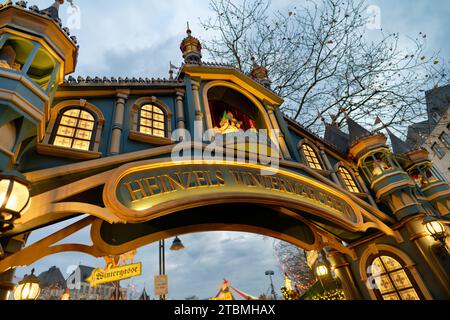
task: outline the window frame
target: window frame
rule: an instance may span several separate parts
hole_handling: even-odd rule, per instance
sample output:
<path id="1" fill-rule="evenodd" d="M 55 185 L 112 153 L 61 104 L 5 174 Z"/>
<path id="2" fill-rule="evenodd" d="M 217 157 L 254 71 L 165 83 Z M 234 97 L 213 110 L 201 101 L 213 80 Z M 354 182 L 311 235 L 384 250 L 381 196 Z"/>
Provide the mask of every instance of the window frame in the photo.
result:
<path id="1" fill-rule="evenodd" d="M 337 169 L 336 170 L 339 177 L 339 179 L 344 187 L 345 187 L 347 191 L 351 192 L 353 194 L 359 194 L 363 193 L 363 189 L 355 175 L 355 173 L 342 163 L 338 163 L 337 165 Z M 350 190 L 350 189 L 346 182 L 346 179 L 342 176 L 341 169 L 346 171 L 353 181 L 358 191 L 357 192 Z"/>
<path id="2" fill-rule="evenodd" d="M 407 301 L 402 299 L 400 293 L 403 291 L 413 288 L 421 301 L 426 299 L 419 286 L 414 276 L 407 266 L 407 265 L 399 256 L 394 253 L 387 251 L 379 251 L 376 255 L 372 255 L 370 259 L 368 264 L 368 268 L 372 267 L 376 259 L 380 258 L 381 263 L 384 265 L 384 263 L 380 257 L 388 257 L 394 260 L 400 264 L 401 269 L 390 270 L 389 272 L 385 266 L 386 271 L 381 273 L 377 276 L 387 275 L 392 284 L 394 288 L 394 291 L 387 293 L 382 294 L 380 290 L 376 288 L 372 289 L 377 299 L 381 301 L 387 301 L 382 296 L 395 293 L 398 297 L 400 301 Z M 394 281 L 391 276 L 392 273 L 398 272 L 399 271 L 404 271 L 410 282 L 411 286 L 404 289 L 398 289 Z"/>
<path id="3" fill-rule="evenodd" d="M 155 97 L 143 97 L 136 100 L 133 105 L 131 109 L 131 120 L 130 130 L 128 136 L 130 140 L 156 145 L 161 145 L 161 146 L 173 144 L 175 142 L 171 139 L 172 131 L 172 117 L 173 115 L 171 109 L 163 102 Z M 163 113 L 165 117 L 165 137 L 161 137 L 147 134 L 140 132 L 140 115 L 142 108 L 146 105 L 152 105 L 159 108 Z"/>
<path id="4" fill-rule="evenodd" d="M 79 160 L 88 160 L 101 158 L 102 154 L 99 150 L 102 143 L 102 137 L 105 120 L 103 113 L 94 105 L 87 102 L 87 100 L 82 99 L 78 100 L 69 100 L 61 101 L 50 109 L 49 120 L 43 140 L 38 143 L 37 148 L 37 152 L 40 154 Z M 57 146 L 53 145 L 55 133 L 54 132 L 58 129 L 61 117 L 60 115 L 72 108 L 84 109 L 92 115 L 96 122 L 94 126 L 92 141 L 94 142 L 89 151 Z"/>
<path id="5" fill-rule="evenodd" d="M 165 110 L 156 104 L 155 104 L 145 103 L 147 104 L 142 104 L 139 108 L 138 113 L 137 130 L 139 133 L 149 135 L 158 138 L 168 138 L 168 134 L 167 116 Z M 156 114 L 152 108 L 152 112 L 145 110 L 142 109 L 147 106 L 151 106 L 153 108 L 156 108 L 162 112 L 163 117 L 163 121 L 159 121 L 154 119 L 154 116 L 158 114 L 157 112 Z M 164 130 L 159 129 L 154 126 L 155 121 L 159 123 L 163 123 L 164 125 Z M 152 121 L 152 125 L 150 126 L 146 126 L 142 124 L 142 119 L 144 119 Z M 152 134 L 149 134 L 141 131 L 142 126 L 143 127 L 148 128 L 152 130 Z M 159 136 L 154 134 L 154 130 L 164 131 L 164 137 Z M 143 111 L 149 112 L 152 114 L 152 118 L 143 117 L 143 114 L 142 116 Z"/>
<path id="6" fill-rule="evenodd" d="M 443 159 L 445 157 L 446 153 L 443 149 L 438 142 L 435 142 L 432 146 L 431 148 L 434 153 L 439 159 Z M 442 156 L 440 155 L 436 148 L 440 148 L 439 149 L 437 149 L 442 151 Z"/>
<path id="7" fill-rule="evenodd" d="M 56 147 L 65 148 L 75 150 L 91 152 L 94 151 L 96 139 L 96 134 L 98 127 L 98 120 L 96 114 L 87 108 L 78 106 L 69 106 L 64 108 L 59 111 L 58 118 L 56 119 L 50 139 L 50 144 Z M 94 125 L 92 130 L 88 130 L 92 133 L 90 141 L 88 150 L 82 149 L 73 148 L 73 144 L 76 139 L 75 136 L 71 138 L 72 140 L 72 147 L 57 146 L 54 144 L 57 137 L 59 136 L 58 133 L 59 128 L 62 126 L 61 121 L 67 111 L 71 110 L 80 110 L 80 115 L 77 119 L 77 125 L 82 118 L 80 117 L 82 111 L 89 113 L 93 118 Z M 74 127 L 75 131 L 80 129 L 78 126 Z M 88 140 L 79 139 L 79 140 L 88 141 Z"/>
<path id="8" fill-rule="evenodd" d="M 304 164 L 308 166 L 310 169 L 323 172 L 326 171 L 326 167 L 322 158 L 319 151 L 310 140 L 304 139 L 298 145 L 298 150 L 300 154 Z M 320 170 L 319 168 L 311 167 L 311 163 L 307 160 L 307 156 L 304 149 L 305 146 L 309 147 L 313 152 L 320 166 Z"/>
<path id="9" fill-rule="evenodd" d="M 450 138 L 449 133 L 444 131 L 444 133 L 443 131 L 439 137 L 439 140 L 444 144 L 447 149 L 450 149 Z M 445 135 L 447 139 L 443 139 L 444 135 Z"/>

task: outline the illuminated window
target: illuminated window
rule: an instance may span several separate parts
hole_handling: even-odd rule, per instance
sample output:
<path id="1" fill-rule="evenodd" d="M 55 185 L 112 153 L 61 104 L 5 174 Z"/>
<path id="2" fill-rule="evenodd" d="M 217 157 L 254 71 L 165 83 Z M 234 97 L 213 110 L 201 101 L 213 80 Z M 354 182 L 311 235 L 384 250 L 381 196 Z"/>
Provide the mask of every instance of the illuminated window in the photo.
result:
<path id="1" fill-rule="evenodd" d="M 421 300 L 420 291 L 416 290 L 416 285 L 408 270 L 404 268 L 400 262 L 391 256 L 382 255 L 374 259 L 371 266 L 371 273 L 375 280 L 376 287 L 375 291 L 380 300 Z"/>
<path id="2" fill-rule="evenodd" d="M 94 132 L 96 125 L 95 118 L 88 112 L 77 108 L 73 108 L 63 112 L 60 117 L 53 141 L 53 145 L 61 147 L 90 151 L 93 141 L 95 139 Z"/>
<path id="3" fill-rule="evenodd" d="M 360 191 L 353 177 L 348 170 L 344 167 L 339 167 L 339 173 L 345 185 L 349 191 L 355 193 L 359 193 Z"/>
<path id="4" fill-rule="evenodd" d="M 304 144 L 302 147 L 303 151 L 303 153 L 309 166 L 314 169 L 323 170 L 323 168 L 319 161 L 318 157 L 315 151 L 308 145 Z"/>
<path id="5" fill-rule="evenodd" d="M 166 136 L 166 117 L 163 111 L 159 107 L 152 105 L 145 105 L 140 108 L 139 113 L 139 132 L 145 134 L 163 138 L 167 137 Z"/>

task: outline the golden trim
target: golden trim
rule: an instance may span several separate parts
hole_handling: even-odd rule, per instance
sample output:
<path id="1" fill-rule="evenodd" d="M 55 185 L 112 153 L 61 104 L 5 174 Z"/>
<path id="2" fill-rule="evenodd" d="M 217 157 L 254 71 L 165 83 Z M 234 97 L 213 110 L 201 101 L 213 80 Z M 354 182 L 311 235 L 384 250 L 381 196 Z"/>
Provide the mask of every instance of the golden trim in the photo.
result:
<path id="1" fill-rule="evenodd" d="M 239 166 L 261 170 L 271 170 L 276 173 L 281 174 L 300 181 L 303 181 L 320 189 L 336 196 L 346 202 L 352 209 L 355 215 L 356 221 L 351 221 L 344 217 L 339 213 L 335 213 L 320 206 L 300 201 L 296 199 L 285 197 L 284 204 L 293 208 L 301 210 L 306 210 L 314 214 L 325 218 L 336 223 L 344 228 L 354 232 L 359 231 L 365 231 L 369 228 L 375 228 L 380 230 L 390 236 L 397 237 L 394 231 L 386 225 L 364 209 L 360 207 L 348 196 L 330 187 L 312 179 L 284 169 L 274 169 L 255 164 L 239 163 L 231 163 L 224 161 L 187 161 L 173 162 L 169 159 L 155 159 L 125 165 L 113 171 L 104 188 L 104 202 L 107 207 L 111 208 L 116 215 L 122 219 L 132 223 L 137 223 L 147 221 L 178 211 L 185 209 L 194 208 L 200 205 L 206 205 L 217 204 L 232 201 L 242 203 L 246 203 L 250 202 L 271 205 L 279 206 L 281 194 L 277 195 L 240 192 L 215 193 L 205 194 L 201 196 L 197 195 L 192 198 L 188 198 L 179 199 L 175 202 L 165 202 L 143 211 L 137 211 L 131 210 L 118 201 L 115 194 L 117 183 L 126 175 L 137 171 L 179 166 L 201 164 L 211 164 L 229 166 Z M 372 221 L 364 224 L 363 216 Z"/>
<path id="2" fill-rule="evenodd" d="M 169 138 L 164 138 L 150 135 L 135 131 L 134 132 L 133 130 L 129 132 L 129 139 L 132 140 L 140 142 L 148 143 L 150 144 L 162 146 L 167 145 L 172 145 L 176 142 Z"/>
<path id="3" fill-rule="evenodd" d="M 97 219 L 94 217 L 88 217 L 77 222 L 29 246 L 16 253 L 11 255 L 0 261 L 0 274 L 10 269 L 17 267 L 21 267 L 30 265 L 43 258 L 50 255 L 70 251 L 80 252 L 89 254 L 95 257 L 101 257 L 105 255 L 94 247 L 90 247 L 85 245 L 73 244 L 68 244 L 52 246 L 60 241 L 92 224 Z"/>
<path id="4" fill-rule="evenodd" d="M 262 101 L 267 101 L 270 105 L 279 106 L 284 102 L 284 100 L 260 84 L 256 82 L 236 69 L 218 68 L 211 66 L 204 67 L 200 66 L 185 65 L 182 70 L 186 74 L 193 78 L 198 78 L 202 80 L 215 80 L 230 81 L 249 92 Z"/>
<path id="5" fill-rule="evenodd" d="M 39 124 L 37 129 L 38 139 L 43 139 L 45 132 L 45 117 L 44 113 L 33 105 L 27 100 L 16 92 L 0 88 L 0 99 L 5 100 L 13 104 L 18 107 L 32 118 Z"/>
<path id="6" fill-rule="evenodd" d="M 416 185 L 411 181 L 407 181 L 409 182 L 403 181 L 398 181 L 400 182 L 393 183 L 386 186 L 380 189 L 376 194 L 377 199 L 379 199 L 387 195 L 386 194 L 386 193 L 394 189 L 401 187 L 413 187 Z"/>
<path id="7" fill-rule="evenodd" d="M 430 184 L 429 184 L 421 188 L 421 191 L 426 191 L 432 188 L 439 186 L 445 186 L 449 187 L 449 183 L 447 182 L 435 182 Z"/>
<path id="8" fill-rule="evenodd" d="M 0 70 L 0 77 L 6 78 L 20 82 L 22 85 L 31 91 L 36 95 L 42 100 L 45 102 L 49 102 L 49 98 L 45 91 L 44 91 L 35 83 L 30 79 L 22 74 L 18 74 L 18 73 L 5 70 Z"/>
<path id="9" fill-rule="evenodd" d="M 166 146 L 145 150 L 135 152 L 88 161 L 81 163 L 66 165 L 55 168 L 46 169 L 25 173 L 27 180 L 34 183 L 58 177 L 96 169 L 109 166 L 143 159 L 149 157 L 155 157 L 166 154 L 171 153 L 173 147 L 171 144 L 170 146 Z"/>
<path id="10" fill-rule="evenodd" d="M 97 159 L 102 157 L 102 153 L 98 152 L 88 151 L 62 147 L 43 143 L 37 143 L 37 151 L 39 154 L 53 156 L 69 158 L 79 160 L 86 160 Z"/>

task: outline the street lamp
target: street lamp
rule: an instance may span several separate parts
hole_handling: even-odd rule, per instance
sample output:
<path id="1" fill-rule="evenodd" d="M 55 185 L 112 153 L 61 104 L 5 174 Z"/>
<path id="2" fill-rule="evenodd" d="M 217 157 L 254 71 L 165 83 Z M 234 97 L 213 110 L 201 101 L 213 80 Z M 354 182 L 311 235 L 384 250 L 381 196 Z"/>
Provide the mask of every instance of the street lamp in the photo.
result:
<path id="1" fill-rule="evenodd" d="M 270 270 L 269 270 L 264 273 L 266 274 L 264 275 L 269 276 L 270 280 L 272 293 L 275 301 L 276 299 L 277 301 L 277 297 L 273 282 L 272 276 L 274 276 L 274 271 Z"/>
<path id="2" fill-rule="evenodd" d="M 183 244 L 179 238 L 177 237 L 176 237 L 173 242 L 171 247 L 170 248 L 171 251 L 180 251 L 185 249 L 184 245 Z"/>
<path id="3" fill-rule="evenodd" d="M 316 273 L 319 278 L 322 278 L 328 275 L 328 268 L 323 264 L 321 264 L 316 267 Z"/>
<path id="4" fill-rule="evenodd" d="M 164 239 L 159 241 L 159 274 L 161 275 L 165 275 L 165 241 Z M 176 237 L 173 242 L 171 247 L 170 250 L 175 251 L 180 251 L 185 249 L 185 248 L 181 241 L 178 237 Z M 165 300 L 166 296 L 160 296 L 160 300 Z"/>
<path id="5" fill-rule="evenodd" d="M 39 296 L 41 290 L 39 284 L 39 280 L 34 274 L 35 270 L 33 269 L 30 276 L 28 276 L 21 281 L 20 280 L 19 284 L 14 291 L 14 299 L 17 300 L 36 300 Z"/>
<path id="6" fill-rule="evenodd" d="M 19 219 L 22 211 L 26 208 L 30 201 L 30 183 L 18 171 L 0 172 L 0 233 L 6 232 L 12 230 L 14 227 L 14 222 Z"/>
<path id="7" fill-rule="evenodd" d="M 426 216 L 423 221 L 423 223 L 425 227 L 429 234 L 433 237 L 435 241 L 437 241 L 441 242 L 444 247 L 446 244 L 446 231 L 445 227 L 436 217 L 432 216 Z"/>

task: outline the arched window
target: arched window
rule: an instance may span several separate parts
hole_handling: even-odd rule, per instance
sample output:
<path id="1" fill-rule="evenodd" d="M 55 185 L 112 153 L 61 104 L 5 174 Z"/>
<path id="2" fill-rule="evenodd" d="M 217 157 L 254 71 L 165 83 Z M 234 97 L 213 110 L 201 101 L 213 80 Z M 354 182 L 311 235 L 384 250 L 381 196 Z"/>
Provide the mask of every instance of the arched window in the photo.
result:
<path id="1" fill-rule="evenodd" d="M 359 193 L 361 192 L 354 178 L 349 171 L 345 167 L 341 166 L 340 166 L 338 170 L 343 182 L 348 190 L 353 193 Z"/>
<path id="2" fill-rule="evenodd" d="M 374 258 L 370 267 L 375 286 L 374 290 L 379 300 L 420 300 L 424 299 L 413 278 L 409 271 L 400 260 L 400 259 L 389 254 L 380 254 Z"/>
<path id="3" fill-rule="evenodd" d="M 60 114 L 59 118 L 55 127 L 53 137 L 53 145 L 61 147 L 69 148 L 88 151 L 92 150 L 95 142 L 95 137 L 94 133 L 96 129 L 96 121 L 93 115 L 89 112 L 81 108 L 72 108 L 63 110 Z"/>
<path id="4" fill-rule="evenodd" d="M 166 122 L 166 116 L 162 109 L 157 106 L 148 104 L 142 106 L 139 110 L 139 121 L 138 119 L 139 127 L 139 132 L 145 134 L 163 138 L 167 136 L 166 131 L 167 133 Z"/>
<path id="5" fill-rule="evenodd" d="M 302 147 L 303 153 L 307 162 L 309 166 L 310 167 L 314 169 L 323 170 L 323 168 L 316 153 L 312 147 L 306 144 L 303 144 Z"/>

